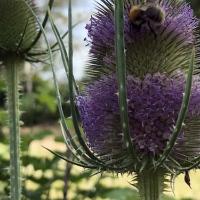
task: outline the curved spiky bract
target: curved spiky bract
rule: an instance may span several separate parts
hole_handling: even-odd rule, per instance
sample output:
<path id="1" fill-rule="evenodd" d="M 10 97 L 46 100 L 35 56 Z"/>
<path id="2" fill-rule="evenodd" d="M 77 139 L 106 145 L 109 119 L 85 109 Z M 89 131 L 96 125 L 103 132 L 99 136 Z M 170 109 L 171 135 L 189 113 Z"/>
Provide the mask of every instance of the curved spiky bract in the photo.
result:
<path id="1" fill-rule="evenodd" d="M 34 16 L 31 13 L 27 8 L 24 0 L 17 1 L 9 0 L 1 0 L 0 3 L 0 58 L 2 59 L 12 53 L 15 54 L 19 54 L 19 55 L 25 51 L 31 44 L 37 35 L 38 29 Z M 33 2 L 34 1 L 26 0 L 27 3 L 34 8 L 35 6 Z"/>
<path id="2" fill-rule="evenodd" d="M 163 153 L 163 154 L 158 161 L 157 160 L 156 166 L 160 166 L 167 158 L 171 152 L 176 143 L 181 130 L 183 128 L 183 124 L 186 118 L 188 110 L 190 115 L 190 113 L 193 113 L 193 111 L 189 110 L 189 104 L 194 102 L 190 102 L 190 96 L 192 96 L 191 94 L 192 86 L 193 82 L 192 84 L 193 77 L 192 74 L 193 74 L 195 58 L 195 50 L 193 47 L 192 52 L 192 53 L 190 65 L 189 67 L 187 80 L 185 86 L 185 91 L 183 94 L 183 98 L 181 108 L 178 115 L 176 122 L 175 127 L 170 138 L 166 147 Z M 199 113 L 197 110 L 196 117 L 194 118 L 198 118 L 199 117 Z M 197 96 L 198 96 L 199 93 L 198 88 L 196 92 Z M 197 89 L 198 87 L 198 82 L 197 84 Z"/>
<path id="3" fill-rule="evenodd" d="M 165 13 L 165 18 L 163 23 L 159 25 L 157 24 L 151 23 L 152 28 L 156 34 L 156 38 L 152 31 L 147 24 L 147 23 L 140 26 L 133 25 L 129 19 L 129 13 L 132 5 L 136 5 L 138 1 L 125 0 L 125 26 L 124 28 L 125 34 L 127 69 L 128 72 L 139 77 L 143 77 L 147 73 L 165 72 L 171 74 L 178 69 L 187 69 L 190 56 L 192 43 L 196 42 L 197 38 L 195 31 L 199 21 L 194 16 L 191 7 L 183 1 L 164 0 L 160 1 L 159 5 Z M 114 73 L 115 69 L 116 60 L 115 62 L 114 39 L 115 30 L 114 23 L 114 1 L 103 1 L 98 7 L 98 12 L 90 18 L 90 23 L 85 27 L 88 31 L 88 43 L 90 46 L 90 57 L 88 66 L 86 71 L 90 78 L 95 78 L 100 76 L 103 74 Z"/>

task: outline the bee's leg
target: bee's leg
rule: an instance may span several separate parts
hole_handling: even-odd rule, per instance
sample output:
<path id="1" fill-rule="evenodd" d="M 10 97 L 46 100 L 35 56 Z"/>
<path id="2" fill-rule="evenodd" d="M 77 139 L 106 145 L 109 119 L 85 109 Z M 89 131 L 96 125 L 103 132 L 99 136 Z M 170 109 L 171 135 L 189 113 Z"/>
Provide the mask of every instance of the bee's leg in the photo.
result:
<path id="1" fill-rule="evenodd" d="M 147 23 L 150 30 L 153 34 L 155 39 L 157 38 L 157 34 L 153 28 L 152 27 L 150 21 L 147 22 L 149 23 Z"/>
<path id="2" fill-rule="evenodd" d="M 137 30 L 140 32 L 142 28 L 145 24 L 146 23 L 145 20 L 141 20 L 139 24 L 137 26 Z"/>
<path id="3" fill-rule="evenodd" d="M 136 32 L 134 31 L 139 32 L 141 29 L 141 25 L 137 25 L 133 23 L 130 23 L 129 29 L 130 28 L 129 30 L 131 34 L 134 34 Z"/>
<path id="4" fill-rule="evenodd" d="M 141 31 L 142 27 L 146 22 L 143 20 L 141 20 L 141 22 L 137 24 L 131 23 L 130 24 L 130 33 L 134 33 L 134 31 L 139 32 Z"/>
<path id="5" fill-rule="evenodd" d="M 133 31 L 133 25 L 134 27 L 133 23 L 130 23 L 129 30 L 131 34 Z"/>

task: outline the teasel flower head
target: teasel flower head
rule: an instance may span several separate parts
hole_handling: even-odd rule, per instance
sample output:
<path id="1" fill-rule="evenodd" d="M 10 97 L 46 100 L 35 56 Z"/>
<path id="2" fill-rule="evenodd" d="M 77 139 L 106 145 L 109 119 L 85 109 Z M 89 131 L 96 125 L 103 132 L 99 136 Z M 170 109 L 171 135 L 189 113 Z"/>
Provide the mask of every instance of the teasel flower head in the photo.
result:
<path id="1" fill-rule="evenodd" d="M 127 73 L 127 96 L 129 123 L 132 141 L 135 145 L 138 152 L 141 153 L 141 157 L 148 155 L 155 157 L 159 156 L 163 151 L 166 146 L 175 125 L 181 105 L 186 81 L 186 77 L 191 56 L 191 49 L 196 44 L 196 59 L 198 62 L 198 38 L 196 31 L 199 22 L 195 17 L 189 4 L 184 2 L 170 0 L 157 2 L 153 1 L 147 5 L 137 1 L 124 1 L 124 2 L 124 30 Z M 98 11 L 95 15 L 91 17 L 90 22 L 86 27 L 89 37 L 88 42 L 90 46 L 90 60 L 86 71 L 91 82 L 87 82 L 86 90 L 81 95 L 77 97 L 77 102 L 86 136 L 90 146 L 96 154 L 101 155 L 101 151 L 108 152 L 109 157 L 113 151 L 119 154 L 125 151 L 123 144 L 123 138 L 121 133 L 119 105 L 118 96 L 119 92 L 116 75 L 114 7 L 114 0 L 102 1 L 98 6 Z M 152 17 L 148 22 L 147 13 L 144 23 L 134 24 L 130 16 L 133 8 L 145 10 L 151 6 L 156 6 L 162 14 L 160 23 L 155 23 Z M 194 76 L 188 115 L 187 118 L 188 123 L 192 120 L 198 120 L 200 112 L 199 105 L 199 80 L 197 76 Z M 188 133 L 188 127 L 187 124 L 181 128 L 177 145 L 183 142 Z"/>
<path id="2" fill-rule="evenodd" d="M 98 4 L 97 13 L 91 17 L 90 22 L 86 27 L 88 34 L 87 44 L 90 46 L 89 61 L 86 71 L 87 77 L 85 90 L 76 97 L 76 104 L 80 113 L 83 128 L 89 148 L 102 163 L 102 171 L 105 169 L 121 173 L 126 172 L 131 174 L 135 171 L 135 186 L 139 189 L 142 199 L 146 199 L 144 193 L 146 192 L 143 183 L 154 184 L 155 188 L 160 185 L 163 191 L 166 182 L 170 182 L 169 178 L 185 172 L 188 179 L 188 171 L 199 167 L 200 117 L 200 78 L 195 74 L 192 81 L 192 73 L 198 74 L 199 41 L 196 31 L 199 23 L 190 6 L 184 1 L 172 0 L 150 1 L 145 4 L 141 1 L 124 0 L 124 34 L 127 78 L 126 83 L 128 124 L 121 123 L 124 107 L 121 107 L 119 94 L 120 88 L 116 67 L 117 63 L 115 36 L 116 32 L 115 15 L 115 0 L 103 0 Z M 139 14 L 134 21 L 131 16 L 134 9 L 146 16 L 142 18 Z M 128 141 L 123 132 L 125 124 L 128 128 Z M 156 7 L 157 15 L 151 12 Z M 160 195 L 154 195 L 157 197 L 152 199 L 159 199 Z M 190 182 L 185 179 L 189 186 Z M 151 191 L 153 196 L 155 191 Z"/>
<path id="3" fill-rule="evenodd" d="M 39 14 L 38 10 L 35 0 L 21 0 L 17 1 L 9 0 L 2 0 L 0 3 L 0 60 L 5 66 L 5 61 L 11 57 L 15 57 L 19 60 L 33 62 L 38 62 L 43 61 L 43 56 L 47 55 L 47 50 L 38 50 L 37 45 L 36 45 L 41 37 L 42 33 L 38 24 L 38 21 L 35 16 Z M 42 24 L 45 28 L 48 18 L 47 13 Z M 49 2 L 50 10 L 54 1 L 50 0 Z"/>
<path id="4" fill-rule="evenodd" d="M 37 34 L 38 30 L 37 24 L 31 12 L 28 10 L 26 5 L 24 1 L 12 1 L 2 0 L 0 3 L 0 19 L 1 17 L 0 26 L 0 54 L 1 58 L 2 58 L 9 54 L 14 53 L 19 54 L 26 50 L 30 46 L 32 42 L 35 38 Z M 32 1 L 26 1 L 27 3 L 33 7 L 35 7 L 35 6 Z"/>

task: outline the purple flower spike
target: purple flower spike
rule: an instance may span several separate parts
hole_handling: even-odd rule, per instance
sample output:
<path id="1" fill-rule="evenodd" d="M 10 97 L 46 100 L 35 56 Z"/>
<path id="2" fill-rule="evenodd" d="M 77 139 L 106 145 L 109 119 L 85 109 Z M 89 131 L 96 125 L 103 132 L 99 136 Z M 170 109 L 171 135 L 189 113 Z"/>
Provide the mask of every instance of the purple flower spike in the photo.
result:
<path id="1" fill-rule="evenodd" d="M 172 132 L 180 109 L 183 95 L 185 80 L 184 76 L 180 76 L 179 78 L 170 78 L 165 75 L 158 74 L 151 75 L 147 74 L 143 80 L 129 75 L 127 79 L 128 103 L 128 109 L 130 129 L 130 134 L 139 154 L 142 155 L 161 155 Z M 84 130 L 90 147 L 97 155 L 108 155 L 113 158 L 112 156 L 123 155 L 126 150 L 124 146 L 122 133 L 120 123 L 120 117 L 117 90 L 117 82 L 115 76 L 111 75 L 112 76 L 104 77 L 87 87 L 87 88 L 83 95 L 77 97 L 77 105 L 80 112 Z M 200 89 L 199 80 L 194 79 L 193 83 L 192 94 L 190 103 L 189 112 L 187 118 L 188 123 L 194 119 L 197 119 L 200 114 Z M 183 129 L 179 137 L 179 141 L 184 141 L 185 130 Z M 180 144 L 178 148 L 181 148 Z"/>
<path id="2" fill-rule="evenodd" d="M 197 40 L 195 32 L 199 22 L 193 15 L 193 11 L 189 5 L 183 1 L 161 0 L 158 6 L 163 10 L 165 16 L 162 24 L 151 23 L 151 28 L 145 23 L 139 27 L 140 26 L 133 25 L 129 18 L 129 14 L 131 9 L 132 4 L 129 0 L 125 0 L 125 12 L 124 20 L 125 18 L 124 26 L 126 50 L 127 69 L 132 76 L 143 77 L 148 73 L 167 72 L 169 75 L 178 69 L 184 69 L 188 67 L 188 62 L 190 58 L 191 51 L 191 47 Z M 115 34 L 114 15 L 113 0 L 104 1 L 98 8 L 98 11 L 95 15 L 91 17 L 90 22 L 86 27 L 88 31 L 88 42 L 90 46 L 90 61 L 87 70 L 87 74 L 91 77 L 100 77 L 102 74 L 115 72 L 116 63 L 115 62 Z M 135 0 L 133 4 L 137 5 Z"/>

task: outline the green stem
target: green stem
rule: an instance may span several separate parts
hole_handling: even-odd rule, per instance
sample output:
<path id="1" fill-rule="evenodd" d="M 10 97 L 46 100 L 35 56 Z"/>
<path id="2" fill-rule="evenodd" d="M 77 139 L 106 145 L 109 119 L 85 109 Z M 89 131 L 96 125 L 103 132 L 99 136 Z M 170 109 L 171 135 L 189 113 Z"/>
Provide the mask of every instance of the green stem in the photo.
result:
<path id="1" fill-rule="evenodd" d="M 20 67 L 21 63 L 19 60 L 14 57 L 8 59 L 5 63 L 6 72 L 7 92 L 8 110 L 9 118 L 10 140 L 10 183 L 11 185 L 10 190 L 11 200 L 20 200 L 21 198 L 21 186 L 20 165 L 20 124 L 19 103 L 19 94 L 18 90 L 19 78 L 19 65 Z"/>
<path id="2" fill-rule="evenodd" d="M 131 136 L 129 130 L 129 124 L 127 99 L 126 82 L 126 60 L 125 51 L 124 30 L 124 0 L 119 0 L 115 1 L 115 27 L 116 31 L 115 40 L 116 58 L 117 70 L 117 74 L 119 91 L 119 95 L 120 113 L 121 122 L 122 130 L 124 138 L 125 145 L 126 145 L 130 153 L 133 157 L 133 159 L 135 159 L 139 161 L 138 155 L 136 153 L 135 147 L 132 142 Z"/>
<path id="3" fill-rule="evenodd" d="M 160 171 L 154 171 L 145 169 L 142 173 L 141 173 L 137 175 L 137 179 L 138 183 L 137 184 L 139 191 L 141 199 L 142 200 L 160 200 L 164 189 L 164 173 Z"/>

